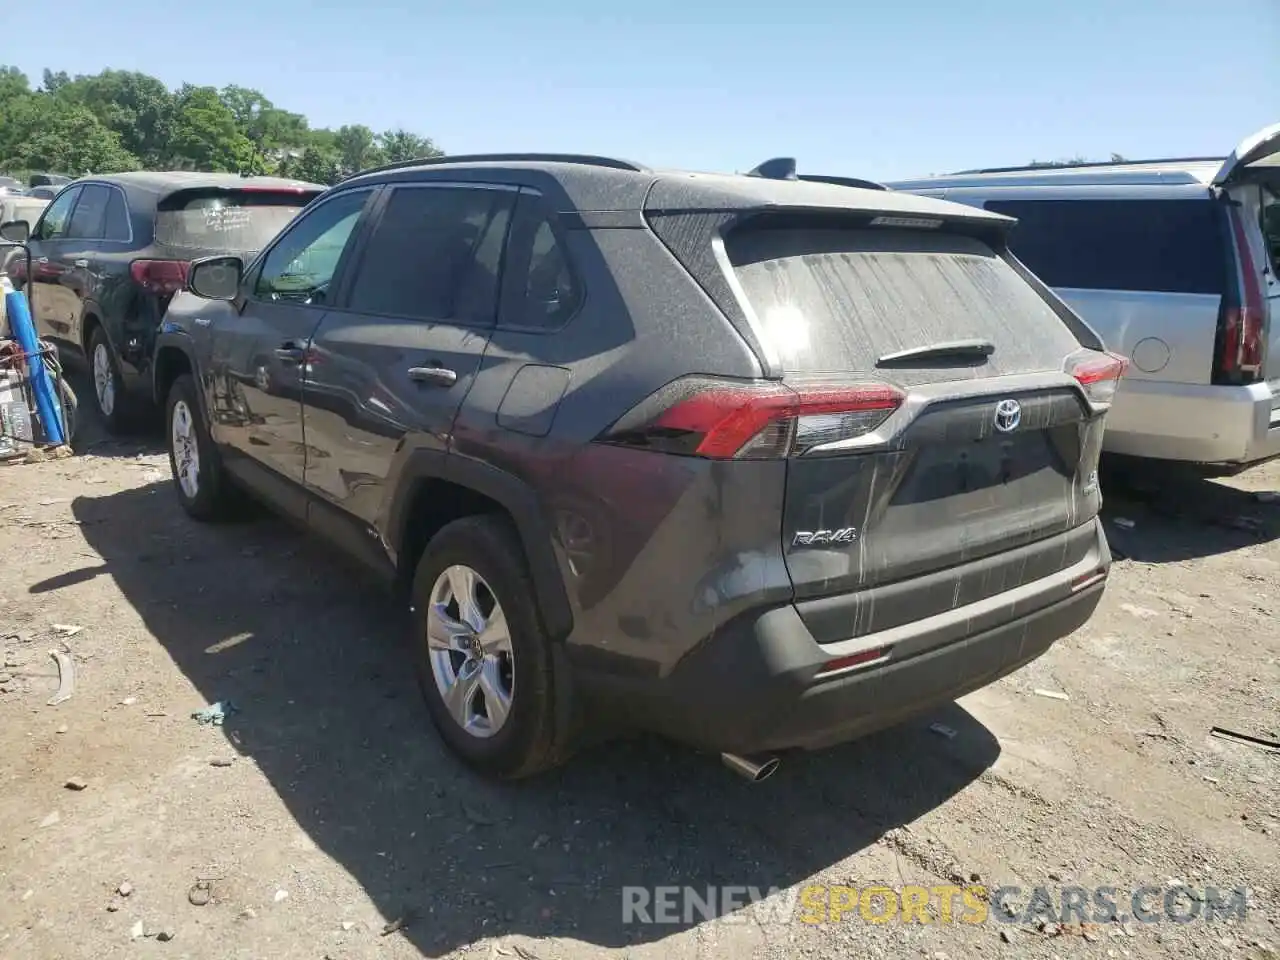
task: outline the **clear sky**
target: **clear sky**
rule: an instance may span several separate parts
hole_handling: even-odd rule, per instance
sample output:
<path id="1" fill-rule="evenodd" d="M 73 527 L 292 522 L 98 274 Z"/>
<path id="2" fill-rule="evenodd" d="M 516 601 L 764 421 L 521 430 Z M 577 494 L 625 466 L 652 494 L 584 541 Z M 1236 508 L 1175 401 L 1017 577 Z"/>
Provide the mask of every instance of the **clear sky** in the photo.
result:
<path id="1" fill-rule="evenodd" d="M 1066 157 L 1225 155 L 1245 135 L 1280 118 L 1280 0 L 735 0 L 459 0 L 447 4 L 422 0 L 175 0 L 61 0 L 55 16 L 0 36 L 0 62 L 17 63 L 37 84 L 44 67 L 88 74 L 106 67 L 146 71 L 175 87 L 181 83 L 251 86 L 319 127 L 361 122 L 379 130 L 399 125 L 432 138 L 446 151 L 537 150 L 607 153 L 654 165 L 741 171 L 772 155 L 796 156 L 802 172 L 832 173 L 881 179 Z"/>

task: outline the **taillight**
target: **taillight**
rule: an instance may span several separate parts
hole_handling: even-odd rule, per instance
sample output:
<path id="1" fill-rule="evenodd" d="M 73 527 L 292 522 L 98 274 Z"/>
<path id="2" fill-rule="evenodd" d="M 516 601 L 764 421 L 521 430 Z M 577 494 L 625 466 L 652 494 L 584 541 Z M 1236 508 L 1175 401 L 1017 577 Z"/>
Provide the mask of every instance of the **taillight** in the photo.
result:
<path id="1" fill-rule="evenodd" d="M 1261 375 L 1265 351 L 1265 328 L 1266 308 L 1260 276 L 1244 226 L 1244 221 L 1239 210 L 1228 209 L 1227 214 L 1231 227 L 1233 245 L 1238 259 L 1237 294 L 1224 299 L 1219 318 L 1220 331 L 1214 381 L 1236 384 L 1246 384 L 1257 380 Z"/>
<path id="2" fill-rule="evenodd" d="M 904 400 L 903 392 L 886 384 L 788 387 L 775 382 L 735 382 L 701 378 L 686 378 L 669 384 L 615 423 L 600 439 L 605 442 L 710 459 L 774 459 L 799 454 L 820 445 L 865 435 L 880 425 Z"/>
<path id="3" fill-rule="evenodd" d="M 130 262 L 130 272 L 132 279 L 148 293 L 163 295 L 176 293 L 184 288 L 186 284 L 189 265 L 188 261 L 172 260 L 156 260 L 141 259 Z"/>
<path id="4" fill-rule="evenodd" d="M 1091 403 L 1101 405 L 1112 402 L 1121 380 L 1127 370 L 1129 361 L 1125 357 L 1115 354 L 1090 351 L 1086 353 L 1074 354 L 1068 358 L 1065 368 L 1067 373 L 1075 378 L 1080 384 Z"/>

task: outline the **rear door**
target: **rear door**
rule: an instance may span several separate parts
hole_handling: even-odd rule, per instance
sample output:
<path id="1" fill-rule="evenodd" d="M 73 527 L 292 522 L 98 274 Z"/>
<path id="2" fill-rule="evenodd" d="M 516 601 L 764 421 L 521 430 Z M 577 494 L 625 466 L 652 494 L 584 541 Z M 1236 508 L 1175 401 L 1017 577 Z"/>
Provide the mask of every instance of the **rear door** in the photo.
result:
<path id="1" fill-rule="evenodd" d="M 335 511 L 313 510 L 312 524 L 368 550 L 377 544 L 367 533 L 376 527 L 395 465 L 417 448 L 444 453 L 449 448 L 455 417 L 478 372 L 495 322 L 502 255 L 517 190 L 495 186 L 416 183 L 392 185 L 381 200 L 368 241 L 357 251 L 350 282 L 315 334 L 305 374 L 305 425 L 308 449 L 305 484 Z"/>
<path id="2" fill-rule="evenodd" d="M 757 218 L 727 235 L 724 247 L 741 290 L 772 340 L 788 385 L 802 395 L 878 383 L 905 392 L 904 402 L 869 433 L 856 426 L 863 413 L 805 417 L 796 440 L 802 452 L 789 461 L 783 527 L 784 548 L 798 599 L 847 592 L 939 571 L 1064 533 L 1086 522 L 1099 508 L 1094 474 L 1101 438 L 1100 423 L 1063 367 L 1082 344 L 1057 311 L 982 238 L 946 229 L 857 226 L 835 228 Z M 955 588 L 955 602 L 967 602 L 1014 587 L 1019 576 L 1042 576 L 1075 562 L 1059 546 L 1010 574 Z"/>
<path id="3" fill-rule="evenodd" d="M 113 190 L 105 185 L 90 183 L 83 186 L 64 239 L 59 244 L 57 263 L 60 273 L 60 296 L 66 303 L 60 303 L 58 316 L 50 316 L 50 325 L 55 335 L 65 341 L 80 343 L 81 324 L 86 298 L 95 285 L 94 277 L 105 229 L 107 209 Z"/>

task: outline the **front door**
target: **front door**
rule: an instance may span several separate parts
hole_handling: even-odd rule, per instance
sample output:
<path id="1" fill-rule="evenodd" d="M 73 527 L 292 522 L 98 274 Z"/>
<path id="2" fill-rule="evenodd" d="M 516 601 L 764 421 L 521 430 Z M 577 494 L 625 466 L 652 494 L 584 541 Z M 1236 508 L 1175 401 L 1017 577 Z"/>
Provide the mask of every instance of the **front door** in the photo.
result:
<path id="1" fill-rule="evenodd" d="M 229 471 L 250 475 L 255 488 L 296 513 L 300 504 L 306 454 L 301 407 L 311 336 L 324 316 L 347 247 L 354 238 L 361 215 L 373 191 L 368 189 L 340 193 L 326 200 L 295 222 L 268 248 L 246 277 L 243 299 L 227 310 L 215 312 L 211 325 L 210 416 L 214 438 L 225 452 Z"/>
<path id="2" fill-rule="evenodd" d="M 388 480 L 397 465 L 419 448 L 441 453 L 448 451 L 455 417 L 481 365 L 497 310 L 499 266 L 517 190 L 505 187 L 417 184 L 393 186 L 380 204 L 367 243 L 357 255 L 338 302 L 316 332 L 304 393 L 308 451 L 305 483 L 319 498 L 312 515 L 312 525 L 374 549 L 390 486 Z"/>

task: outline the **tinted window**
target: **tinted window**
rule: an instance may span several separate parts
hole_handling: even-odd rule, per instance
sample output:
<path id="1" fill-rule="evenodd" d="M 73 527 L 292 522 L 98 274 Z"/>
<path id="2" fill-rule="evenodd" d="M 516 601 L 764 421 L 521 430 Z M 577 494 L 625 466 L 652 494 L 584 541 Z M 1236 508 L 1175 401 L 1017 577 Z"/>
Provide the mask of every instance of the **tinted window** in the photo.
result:
<path id="1" fill-rule="evenodd" d="M 1262 193 L 1261 228 L 1265 238 L 1271 262 L 1273 272 L 1280 272 L 1280 195 L 1264 187 Z"/>
<path id="2" fill-rule="evenodd" d="M 118 189 L 109 189 L 109 195 L 104 232 L 104 238 L 113 241 L 128 241 L 131 236 L 129 217 L 123 193 Z"/>
<path id="3" fill-rule="evenodd" d="M 83 188 L 78 202 L 75 207 L 67 233 L 68 238 L 81 239 L 100 239 L 103 235 L 107 208 L 111 191 L 105 186 L 90 184 Z"/>
<path id="4" fill-rule="evenodd" d="M 1064 356 L 1080 347 L 1073 333 L 1027 282 L 986 244 L 970 236 L 918 229 L 832 228 L 816 217 L 806 224 L 757 218 L 727 236 L 725 249 L 742 288 L 787 374 L 842 374 L 857 371 L 911 384 L 1060 369 Z M 878 371 L 877 359 L 894 352 L 972 338 L 988 340 L 995 349 L 989 357 L 974 362 L 961 358 L 945 358 Z"/>
<path id="5" fill-rule="evenodd" d="M 362 257 L 351 290 L 349 307 L 360 312 L 427 320 L 456 320 L 463 323 L 492 324 L 496 310 L 498 269 L 514 196 L 512 191 L 462 188 L 404 187 L 395 189 Z"/>
<path id="6" fill-rule="evenodd" d="M 217 253 L 255 253 L 264 248 L 316 194 L 312 192 L 208 189 L 182 191 L 164 199 L 156 216 L 155 237 L 157 243 Z"/>
<path id="7" fill-rule="evenodd" d="M 81 192 L 80 188 L 73 188 L 64 192 L 48 206 L 37 232 L 37 239 L 44 240 L 50 240 L 57 239 L 65 235 L 74 203 Z"/>
<path id="8" fill-rule="evenodd" d="M 1207 201 L 1127 200 L 1105 201 L 1052 200 L 989 201 L 985 208 L 1019 218 L 1009 240 L 1014 254 L 1051 287 L 1209 294 L 1222 294 L 1227 269 L 1217 205 Z"/>
<path id="9" fill-rule="evenodd" d="M 543 208 L 541 198 L 526 194 L 520 197 L 509 263 L 511 272 L 510 295 L 507 311 L 503 316 L 504 325 L 548 329 L 562 326 L 577 309 L 580 299 L 580 289 L 570 266 L 562 239 Z"/>
<path id="10" fill-rule="evenodd" d="M 284 300 L 321 303 L 327 295 L 341 256 L 352 235 L 369 194 L 366 190 L 345 193 L 319 205 L 290 228 L 271 249 L 266 258 L 255 285 L 255 295 L 270 300 Z"/>

